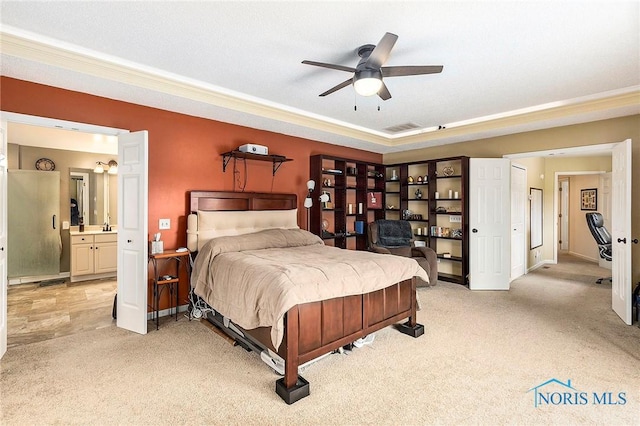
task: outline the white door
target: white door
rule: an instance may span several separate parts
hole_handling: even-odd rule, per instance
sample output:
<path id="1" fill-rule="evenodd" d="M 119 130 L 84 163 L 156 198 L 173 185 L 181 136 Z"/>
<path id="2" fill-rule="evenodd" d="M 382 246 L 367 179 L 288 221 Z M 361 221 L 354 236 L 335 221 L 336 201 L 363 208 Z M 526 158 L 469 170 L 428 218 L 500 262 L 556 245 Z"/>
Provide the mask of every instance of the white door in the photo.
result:
<path id="1" fill-rule="evenodd" d="M 0 303 L 1 307 L 0 318 L 0 359 L 7 350 L 7 280 L 8 279 L 7 268 L 6 232 L 7 226 L 7 159 L 7 122 L 3 120 L 0 124 L 0 220 Z"/>
<path id="2" fill-rule="evenodd" d="M 569 185 L 569 179 L 564 178 L 559 180 L 559 211 L 560 209 L 559 217 L 560 239 L 558 243 L 560 251 L 569 251 L 569 196 L 570 192 Z"/>
<path id="3" fill-rule="evenodd" d="M 602 213 L 603 217 L 604 227 L 609 230 L 612 229 L 611 220 L 611 216 L 612 196 L 611 192 L 612 178 L 612 173 L 604 173 L 600 175 L 599 184 L 600 189 L 597 202 L 598 210 Z M 599 266 L 604 268 L 611 269 L 612 267 L 611 261 L 608 261 L 599 256 Z"/>
<path id="4" fill-rule="evenodd" d="M 469 289 L 474 290 L 509 290 L 510 279 L 510 161 L 506 159 L 477 159 L 470 159 L 469 195 L 470 209 L 469 219 L 470 227 L 470 272 Z"/>
<path id="5" fill-rule="evenodd" d="M 118 221 L 117 326 L 146 335 L 147 327 L 148 245 L 148 184 L 147 180 L 148 162 L 148 131 L 141 131 L 118 136 L 118 156 L 119 160 L 118 175 Z"/>
<path id="6" fill-rule="evenodd" d="M 630 212 L 631 204 L 631 168 L 632 144 L 630 139 L 615 145 L 612 152 L 612 204 L 611 208 L 612 246 L 612 308 L 626 324 L 632 325 L 631 310 L 631 285 L 631 216 Z"/>
<path id="7" fill-rule="evenodd" d="M 521 167 L 512 164 L 511 169 L 511 267 L 511 272 L 510 279 L 511 281 L 525 274 L 526 266 L 526 240 L 525 242 L 526 219 L 527 171 Z"/>

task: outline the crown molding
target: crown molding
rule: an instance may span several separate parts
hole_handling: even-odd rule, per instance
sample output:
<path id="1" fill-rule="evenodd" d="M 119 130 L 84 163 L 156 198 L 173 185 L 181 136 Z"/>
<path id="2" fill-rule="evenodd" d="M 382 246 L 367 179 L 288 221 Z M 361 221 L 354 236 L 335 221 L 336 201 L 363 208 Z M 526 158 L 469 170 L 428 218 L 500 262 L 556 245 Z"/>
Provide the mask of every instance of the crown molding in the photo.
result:
<path id="1" fill-rule="evenodd" d="M 547 120 L 555 120 L 583 114 L 640 105 L 640 85 L 619 91 L 566 102 L 548 104 L 489 117 L 482 117 L 448 125 L 443 129 L 424 129 L 391 135 L 271 102 L 227 89 L 146 66 L 10 27 L 4 26 L 0 31 L 0 53 L 108 80 L 262 117 L 351 138 L 387 147 L 396 147 L 470 135 L 481 132 L 494 132 L 499 130 Z"/>

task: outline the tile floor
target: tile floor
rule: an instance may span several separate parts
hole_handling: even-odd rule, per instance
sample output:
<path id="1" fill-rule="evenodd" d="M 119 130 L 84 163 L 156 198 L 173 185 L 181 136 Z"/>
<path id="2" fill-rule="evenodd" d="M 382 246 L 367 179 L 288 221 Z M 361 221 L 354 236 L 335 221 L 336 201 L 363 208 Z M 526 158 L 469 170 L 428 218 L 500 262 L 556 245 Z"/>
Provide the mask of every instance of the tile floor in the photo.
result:
<path id="1" fill-rule="evenodd" d="M 8 347 L 31 343 L 71 334 L 82 331 L 110 326 L 115 322 L 112 317 L 112 307 L 117 288 L 117 283 L 115 279 L 98 280 L 72 283 L 68 281 L 46 285 L 42 285 L 35 283 L 12 285 L 8 287 L 7 308 L 8 330 L 7 343 Z"/>

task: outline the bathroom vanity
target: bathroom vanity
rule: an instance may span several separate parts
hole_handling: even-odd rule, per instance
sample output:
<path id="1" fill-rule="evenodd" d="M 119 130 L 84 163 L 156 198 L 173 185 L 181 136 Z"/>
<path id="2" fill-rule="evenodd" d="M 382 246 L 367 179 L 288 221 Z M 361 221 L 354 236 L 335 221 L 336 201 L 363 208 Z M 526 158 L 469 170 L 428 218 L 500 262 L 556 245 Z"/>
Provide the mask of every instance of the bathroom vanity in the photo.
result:
<path id="1" fill-rule="evenodd" d="M 90 229 L 82 232 L 70 230 L 71 248 L 71 264 L 70 281 L 74 282 L 116 276 L 117 268 L 117 231 L 103 231 L 99 229 L 95 230 Z"/>

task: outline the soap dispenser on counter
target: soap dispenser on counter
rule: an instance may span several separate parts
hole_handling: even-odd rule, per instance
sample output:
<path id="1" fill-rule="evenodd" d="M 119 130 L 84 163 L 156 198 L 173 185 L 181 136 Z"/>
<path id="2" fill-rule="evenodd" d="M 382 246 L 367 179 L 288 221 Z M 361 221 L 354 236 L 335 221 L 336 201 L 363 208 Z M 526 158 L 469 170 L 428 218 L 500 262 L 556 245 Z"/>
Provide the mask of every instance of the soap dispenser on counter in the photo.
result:
<path id="1" fill-rule="evenodd" d="M 83 217 L 79 217 L 79 232 L 84 232 L 85 228 L 84 221 Z"/>

